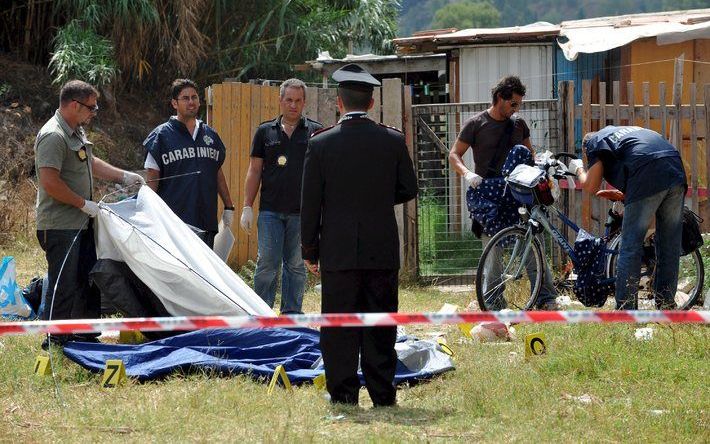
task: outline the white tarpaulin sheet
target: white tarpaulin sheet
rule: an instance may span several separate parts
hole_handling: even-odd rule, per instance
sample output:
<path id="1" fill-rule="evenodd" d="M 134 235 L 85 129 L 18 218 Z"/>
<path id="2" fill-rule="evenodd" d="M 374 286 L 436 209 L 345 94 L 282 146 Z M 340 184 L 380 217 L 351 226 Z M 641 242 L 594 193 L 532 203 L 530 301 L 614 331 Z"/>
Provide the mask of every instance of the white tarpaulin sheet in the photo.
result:
<path id="1" fill-rule="evenodd" d="M 628 17 L 641 17 L 645 15 L 613 17 L 607 20 L 597 19 L 563 22 L 560 28 L 560 37 L 566 37 L 567 41 L 563 43 L 558 39 L 558 43 L 562 50 L 566 59 L 571 61 L 575 60 L 580 53 L 597 53 L 620 47 L 641 38 L 656 37 L 659 45 L 678 43 L 689 40 L 705 38 L 710 38 L 710 21 L 690 24 L 683 21 L 688 15 L 682 17 L 678 14 L 669 14 L 667 21 L 662 21 L 643 23 L 638 19 L 624 19 Z M 710 17 L 710 9 L 706 14 Z"/>
<path id="2" fill-rule="evenodd" d="M 168 312 L 175 316 L 204 315 L 219 315 L 230 316 L 247 314 L 273 316 L 273 312 L 254 291 L 176 216 L 160 197 L 147 186 L 142 186 L 136 199 L 129 199 L 113 204 L 101 204 L 101 210 L 96 219 L 97 258 L 124 261 L 141 281 L 145 283 L 163 303 Z"/>

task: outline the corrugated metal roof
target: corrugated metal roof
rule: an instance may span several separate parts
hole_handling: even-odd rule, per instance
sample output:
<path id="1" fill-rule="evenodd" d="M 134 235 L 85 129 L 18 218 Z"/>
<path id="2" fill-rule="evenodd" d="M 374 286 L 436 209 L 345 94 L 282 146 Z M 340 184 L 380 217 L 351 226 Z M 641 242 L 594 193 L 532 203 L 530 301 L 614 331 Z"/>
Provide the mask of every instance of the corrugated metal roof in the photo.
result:
<path id="1" fill-rule="evenodd" d="M 419 53 L 441 50 L 445 47 L 470 45 L 480 43 L 524 43 L 534 41 L 551 40 L 559 36 L 565 36 L 570 41 L 560 45 L 569 60 L 573 60 L 578 52 L 590 53 L 603 51 L 624 45 L 636 39 L 647 37 L 657 37 L 659 44 L 670 44 L 698 38 L 710 38 L 710 9 L 689 10 L 635 14 L 566 21 L 558 25 L 542 22 L 517 27 L 469 29 L 451 32 L 447 30 L 424 31 L 409 37 L 392 39 L 399 53 Z"/>
<path id="2" fill-rule="evenodd" d="M 327 50 L 319 53 L 316 60 L 308 61 L 306 63 L 311 64 L 318 63 L 318 62 L 326 64 L 333 63 L 347 63 L 370 62 L 384 62 L 400 60 L 437 59 L 445 58 L 445 54 L 421 54 L 404 56 L 396 55 L 397 54 L 389 55 L 363 54 L 362 55 L 348 54 L 343 58 L 340 59 L 332 58 Z"/>
<path id="3" fill-rule="evenodd" d="M 629 43 L 642 38 L 656 37 L 659 45 L 676 43 L 701 38 L 710 38 L 710 9 L 676 11 L 657 13 L 650 13 L 596 18 L 562 22 L 560 26 L 560 36 L 565 38 L 557 40 L 567 60 L 575 60 L 579 53 L 593 53 L 600 52 L 623 46 Z"/>
<path id="4" fill-rule="evenodd" d="M 539 22 L 533 24 L 522 26 L 499 28 L 485 28 L 469 29 L 452 32 L 436 33 L 424 33 L 410 37 L 392 39 L 399 53 L 430 51 L 440 46 L 459 45 L 465 45 L 483 42 L 526 42 L 544 40 L 551 40 L 559 34 L 559 26 L 544 22 Z"/>
<path id="5" fill-rule="evenodd" d="M 330 76 L 336 70 L 349 63 L 356 63 L 361 65 L 373 75 L 385 75 L 403 73 L 409 73 L 433 71 L 442 71 L 446 69 L 446 54 L 440 54 L 390 55 L 376 55 L 372 54 L 356 55 L 349 54 L 343 59 L 333 59 L 328 52 L 321 52 L 316 60 L 305 62 L 313 69 L 320 72 L 324 75 Z"/>
<path id="6" fill-rule="evenodd" d="M 616 28 L 654 24 L 661 23 L 678 23 L 689 25 L 710 21 L 710 9 L 698 9 L 696 10 L 686 10 L 659 12 L 646 13 L 601 17 L 577 20 L 563 21 L 560 25 L 561 28 L 608 27 L 609 26 Z"/>

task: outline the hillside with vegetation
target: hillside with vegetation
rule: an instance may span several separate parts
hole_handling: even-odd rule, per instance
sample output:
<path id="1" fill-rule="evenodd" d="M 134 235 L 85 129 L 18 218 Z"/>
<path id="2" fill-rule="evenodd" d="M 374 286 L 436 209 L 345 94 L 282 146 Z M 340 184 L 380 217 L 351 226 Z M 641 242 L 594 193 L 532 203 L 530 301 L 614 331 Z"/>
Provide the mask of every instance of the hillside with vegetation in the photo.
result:
<path id="1" fill-rule="evenodd" d="M 143 158 L 141 142 L 152 128 L 173 113 L 169 103 L 169 83 L 177 77 L 191 77 L 202 87 L 229 79 L 243 81 L 254 79 L 284 79 L 296 75 L 307 80 L 316 80 L 315 73 L 296 72 L 295 66 L 316 58 L 319 50 L 327 50 L 334 56 L 342 56 L 358 47 L 381 53 L 390 53 L 389 39 L 395 36 L 399 0 L 245 0 L 237 2 L 230 0 L 18 0 L 2 3 L 0 10 L 0 108 L 0 234 L 11 233 L 20 221 L 29 229 L 32 197 L 33 153 L 34 135 L 57 107 L 59 87 L 67 80 L 77 78 L 95 84 L 101 93 L 99 114 L 88 129 L 99 155 L 120 167 L 139 169 Z"/>
<path id="2" fill-rule="evenodd" d="M 555 23 L 568 20 L 636 13 L 706 8 L 710 6 L 707 0 L 596 0 L 592 1 L 562 0 L 403 0 L 401 12 L 398 21 L 398 36 L 407 36 L 419 30 L 453 27 L 460 29 L 475 27 L 490 27 L 523 25 L 540 21 Z"/>

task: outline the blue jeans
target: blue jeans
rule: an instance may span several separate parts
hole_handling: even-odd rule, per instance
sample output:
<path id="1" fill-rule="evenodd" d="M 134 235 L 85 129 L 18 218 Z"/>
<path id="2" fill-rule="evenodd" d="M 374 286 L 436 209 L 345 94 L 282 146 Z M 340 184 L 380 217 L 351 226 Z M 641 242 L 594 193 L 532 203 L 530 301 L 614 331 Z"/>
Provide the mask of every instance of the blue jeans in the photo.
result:
<path id="1" fill-rule="evenodd" d="M 280 313 L 285 314 L 302 313 L 302 302 L 306 279 L 306 271 L 301 252 L 300 225 L 300 215 L 265 211 L 260 211 L 257 222 L 258 236 L 258 252 L 257 263 L 254 278 L 254 290 L 272 309 L 274 305 L 279 271 L 282 269 L 282 292 Z"/>
<path id="2" fill-rule="evenodd" d="M 684 185 L 678 185 L 632 203 L 625 205 L 620 249 L 616 270 L 616 299 L 617 309 L 636 309 L 644 238 L 655 214 L 656 222 L 655 245 L 657 262 L 654 283 L 654 291 L 657 307 L 662 308 L 675 308 L 675 295 L 677 286 L 682 229 L 682 212 L 685 190 Z"/>

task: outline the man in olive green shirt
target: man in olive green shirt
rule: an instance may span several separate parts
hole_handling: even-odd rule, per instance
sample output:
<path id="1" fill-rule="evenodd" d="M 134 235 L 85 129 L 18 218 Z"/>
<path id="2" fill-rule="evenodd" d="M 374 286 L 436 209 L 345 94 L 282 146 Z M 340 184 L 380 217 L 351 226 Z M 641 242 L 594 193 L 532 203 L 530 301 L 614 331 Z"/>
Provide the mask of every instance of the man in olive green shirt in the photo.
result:
<path id="1" fill-rule="evenodd" d="M 146 182 L 140 175 L 119 169 L 93 156 L 91 142 L 87 140 L 83 128 L 98 111 L 98 92 L 93 86 L 78 80 L 71 80 L 63 86 L 60 93 L 60 105 L 55 114 L 39 131 L 35 144 L 35 165 L 39 183 L 36 208 L 37 236 L 48 263 L 48 297 L 43 319 L 74 319 L 97 318 L 99 314 L 100 300 L 98 293 L 91 289 L 88 280 L 89 273 L 96 261 L 94 238 L 91 220 L 101 209 L 92 199 L 93 176 L 138 187 Z M 69 340 L 95 340 L 95 336 L 53 335 L 51 341 L 60 345 Z M 50 340 L 44 340 L 43 349 L 48 346 Z"/>

